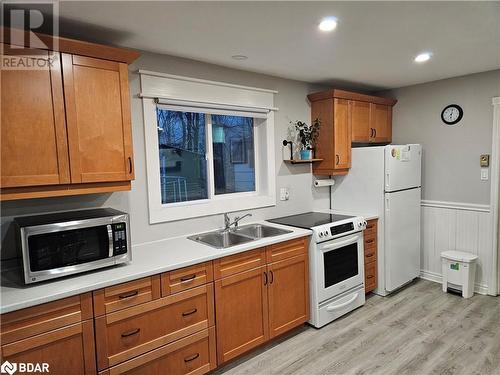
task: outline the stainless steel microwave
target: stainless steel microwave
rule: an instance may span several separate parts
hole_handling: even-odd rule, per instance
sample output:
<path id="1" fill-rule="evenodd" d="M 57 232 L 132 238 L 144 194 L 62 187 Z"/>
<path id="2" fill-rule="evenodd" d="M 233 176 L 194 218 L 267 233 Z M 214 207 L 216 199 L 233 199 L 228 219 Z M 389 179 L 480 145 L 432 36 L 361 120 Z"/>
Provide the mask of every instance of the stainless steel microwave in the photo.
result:
<path id="1" fill-rule="evenodd" d="M 131 261 L 131 247 L 129 217 L 126 213 L 108 208 L 63 212 L 43 215 L 19 217 L 14 219 L 18 235 L 18 243 L 22 257 L 25 284 L 28 284 L 114 265 Z"/>

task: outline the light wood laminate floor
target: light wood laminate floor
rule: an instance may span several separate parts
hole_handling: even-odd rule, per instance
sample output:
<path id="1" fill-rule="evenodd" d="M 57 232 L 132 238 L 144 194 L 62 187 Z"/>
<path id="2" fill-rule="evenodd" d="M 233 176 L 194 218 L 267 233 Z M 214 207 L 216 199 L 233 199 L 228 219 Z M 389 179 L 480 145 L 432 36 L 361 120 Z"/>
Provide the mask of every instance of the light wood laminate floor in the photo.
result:
<path id="1" fill-rule="evenodd" d="M 500 374 L 500 297 L 476 295 L 470 299 L 464 299 L 459 296 L 442 292 L 440 284 L 419 280 L 395 294 L 388 297 L 372 296 L 368 298 L 365 306 L 318 330 L 308 326 L 291 335 L 258 350 L 216 371 L 218 375 L 298 374 L 302 375 L 323 374 L 375 374 L 392 375 L 414 374 L 471 375 Z"/>

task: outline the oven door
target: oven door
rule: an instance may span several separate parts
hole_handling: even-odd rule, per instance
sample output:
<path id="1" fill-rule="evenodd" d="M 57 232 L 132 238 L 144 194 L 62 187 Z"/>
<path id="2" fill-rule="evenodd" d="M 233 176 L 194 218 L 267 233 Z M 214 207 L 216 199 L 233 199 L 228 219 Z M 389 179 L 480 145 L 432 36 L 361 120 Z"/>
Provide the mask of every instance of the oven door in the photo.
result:
<path id="1" fill-rule="evenodd" d="M 318 276 L 316 280 L 319 300 L 320 303 L 359 285 L 363 285 L 364 281 L 363 237 L 361 232 L 318 244 L 319 255 L 316 259 L 316 268 L 318 271 Z"/>

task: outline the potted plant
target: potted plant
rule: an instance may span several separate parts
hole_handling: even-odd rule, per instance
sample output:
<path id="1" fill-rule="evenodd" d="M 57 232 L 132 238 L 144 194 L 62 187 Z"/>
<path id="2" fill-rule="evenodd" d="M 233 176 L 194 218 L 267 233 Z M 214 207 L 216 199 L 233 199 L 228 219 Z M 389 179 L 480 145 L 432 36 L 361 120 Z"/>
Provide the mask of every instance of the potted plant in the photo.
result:
<path id="1" fill-rule="evenodd" d="M 298 121 L 294 122 L 290 121 L 290 125 L 294 127 L 296 131 L 301 144 L 300 157 L 301 160 L 308 160 L 312 159 L 312 151 L 318 137 L 319 135 L 320 121 L 317 117 L 310 126 L 305 123 L 306 122 Z"/>

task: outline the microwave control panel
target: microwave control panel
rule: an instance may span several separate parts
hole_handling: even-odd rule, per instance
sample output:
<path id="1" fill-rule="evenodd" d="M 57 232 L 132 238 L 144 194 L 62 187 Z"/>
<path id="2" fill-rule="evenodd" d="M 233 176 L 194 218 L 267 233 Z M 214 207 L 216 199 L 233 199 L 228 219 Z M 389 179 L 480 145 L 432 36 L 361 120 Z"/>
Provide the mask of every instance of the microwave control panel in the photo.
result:
<path id="1" fill-rule="evenodd" d="M 126 223 L 116 223 L 112 224 L 113 238 L 113 255 L 119 255 L 127 253 L 127 244 Z"/>

